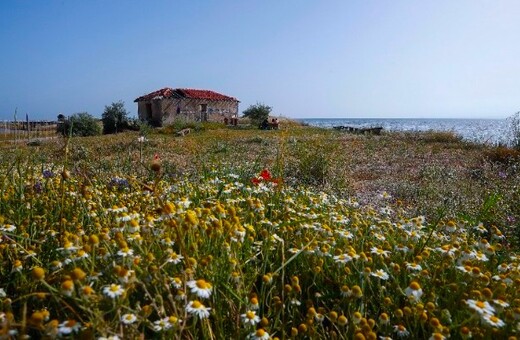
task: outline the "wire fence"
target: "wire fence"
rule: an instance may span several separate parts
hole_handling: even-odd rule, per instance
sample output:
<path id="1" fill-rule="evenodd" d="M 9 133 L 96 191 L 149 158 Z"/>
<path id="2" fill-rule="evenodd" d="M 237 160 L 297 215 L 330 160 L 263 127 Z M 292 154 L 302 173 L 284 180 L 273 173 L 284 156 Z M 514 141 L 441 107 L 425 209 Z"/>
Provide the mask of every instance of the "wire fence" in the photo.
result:
<path id="1" fill-rule="evenodd" d="M 9 121 L 5 120 L 0 122 L 0 141 L 5 142 L 10 142 L 14 143 L 41 139 L 46 138 L 54 137 L 58 136 L 57 131 L 58 121 Z"/>

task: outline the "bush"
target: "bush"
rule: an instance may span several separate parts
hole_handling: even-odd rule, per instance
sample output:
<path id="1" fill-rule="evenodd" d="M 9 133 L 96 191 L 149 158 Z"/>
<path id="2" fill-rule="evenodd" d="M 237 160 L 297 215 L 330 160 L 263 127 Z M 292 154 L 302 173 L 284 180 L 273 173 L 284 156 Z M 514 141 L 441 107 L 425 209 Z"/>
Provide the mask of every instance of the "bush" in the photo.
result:
<path id="1" fill-rule="evenodd" d="M 132 124 L 131 125 L 128 119 L 128 113 L 124 107 L 124 101 L 120 101 L 113 103 L 109 106 L 105 106 L 105 109 L 102 115 L 103 127 L 103 134 L 110 134 L 120 132 L 131 128 Z"/>
<path id="2" fill-rule="evenodd" d="M 74 114 L 67 119 L 63 120 L 63 123 L 58 125 L 58 132 L 65 136 L 69 135 L 74 136 L 93 136 L 101 134 L 101 128 L 99 124 L 97 119 L 91 115 L 85 112 Z"/>
<path id="3" fill-rule="evenodd" d="M 222 123 L 218 122 L 199 122 L 182 118 L 177 118 L 171 123 L 159 131 L 164 134 L 174 134 L 184 129 L 190 129 L 197 132 L 202 131 L 222 129 L 226 126 Z"/>
<path id="4" fill-rule="evenodd" d="M 139 121 L 137 122 L 139 129 L 139 133 L 140 135 L 145 137 L 151 134 L 151 133 L 153 129 L 148 122 L 144 121 Z"/>
<path id="5" fill-rule="evenodd" d="M 262 103 L 257 103 L 253 105 L 251 105 L 244 111 L 243 112 L 243 117 L 245 117 L 249 118 L 254 125 L 259 125 L 264 121 L 268 119 L 270 114 L 273 108 Z"/>
<path id="6" fill-rule="evenodd" d="M 421 139 L 426 142 L 429 143 L 459 143 L 462 141 L 462 137 L 454 132 L 452 131 L 426 131 L 428 132 L 421 133 Z"/>
<path id="7" fill-rule="evenodd" d="M 520 150 L 514 148 L 510 148 L 505 146 L 500 145 L 484 152 L 484 158 L 494 163 L 506 164 L 511 164 L 520 160 Z"/>

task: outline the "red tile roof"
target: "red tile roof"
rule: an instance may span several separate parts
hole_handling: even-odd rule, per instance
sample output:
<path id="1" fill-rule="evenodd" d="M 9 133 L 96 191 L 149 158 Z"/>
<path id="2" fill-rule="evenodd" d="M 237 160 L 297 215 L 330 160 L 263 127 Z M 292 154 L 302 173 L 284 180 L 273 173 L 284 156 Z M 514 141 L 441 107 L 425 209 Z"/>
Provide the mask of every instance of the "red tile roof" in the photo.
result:
<path id="1" fill-rule="evenodd" d="M 175 97 L 179 98 L 196 99 L 202 99 L 212 101 L 238 101 L 236 98 L 224 95 L 210 90 L 188 89 L 183 89 L 179 88 L 175 89 L 169 88 L 165 88 L 158 90 L 142 96 L 134 100 L 134 102 L 145 101 L 154 99 L 158 99 Z"/>

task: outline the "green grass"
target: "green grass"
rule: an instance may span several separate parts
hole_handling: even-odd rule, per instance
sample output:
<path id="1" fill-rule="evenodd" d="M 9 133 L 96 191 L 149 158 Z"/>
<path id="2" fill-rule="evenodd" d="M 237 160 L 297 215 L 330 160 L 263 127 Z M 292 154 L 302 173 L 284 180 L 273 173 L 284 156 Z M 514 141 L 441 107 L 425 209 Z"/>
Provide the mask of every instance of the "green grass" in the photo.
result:
<path id="1" fill-rule="evenodd" d="M 62 336 L 84 337 L 224 339 L 249 337 L 338 339 L 392 337 L 407 333 L 416 340 L 441 335 L 462 338 L 467 332 L 482 338 L 516 336 L 520 306 L 518 265 L 519 177 L 516 163 L 492 163 L 485 155 L 489 147 L 468 144 L 446 136 L 394 134 L 360 136 L 292 125 L 276 132 L 221 128 L 203 129 L 182 138 L 151 132 L 141 144 L 136 133 L 97 137 L 50 140 L 38 147 L 2 148 L 0 192 L 0 293 L 5 295 L 0 301 L 1 332 L 14 332 L 34 338 Z M 477 310 L 488 302 L 491 315 Z"/>

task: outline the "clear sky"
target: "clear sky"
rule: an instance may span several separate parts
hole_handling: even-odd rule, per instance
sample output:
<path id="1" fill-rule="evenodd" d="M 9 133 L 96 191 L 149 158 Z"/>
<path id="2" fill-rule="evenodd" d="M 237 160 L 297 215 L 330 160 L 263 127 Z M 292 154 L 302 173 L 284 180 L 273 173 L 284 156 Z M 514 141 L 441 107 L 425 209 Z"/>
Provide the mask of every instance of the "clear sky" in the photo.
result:
<path id="1" fill-rule="evenodd" d="M 323 0 L 262 0 L 234 1 L 193 0 L 165 1 L 103 0 L 19 1 L 1 0 L 0 5 L 0 119 L 12 119 L 16 107 L 19 119 L 28 113 L 31 119 L 54 119 L 58 113 L 69 114 L 86 111 L 99 118 L 105 106 L 122 99 L 133 116 L 138 113 L 134 98 L 163 87 L 210 89 L 239 98 L 241 111 L 258 101 L 272 106 L 274 113 L 294 118 L 363 117 L 504 118 L 520 110 L 520 1 L 516 0 Z"/>

